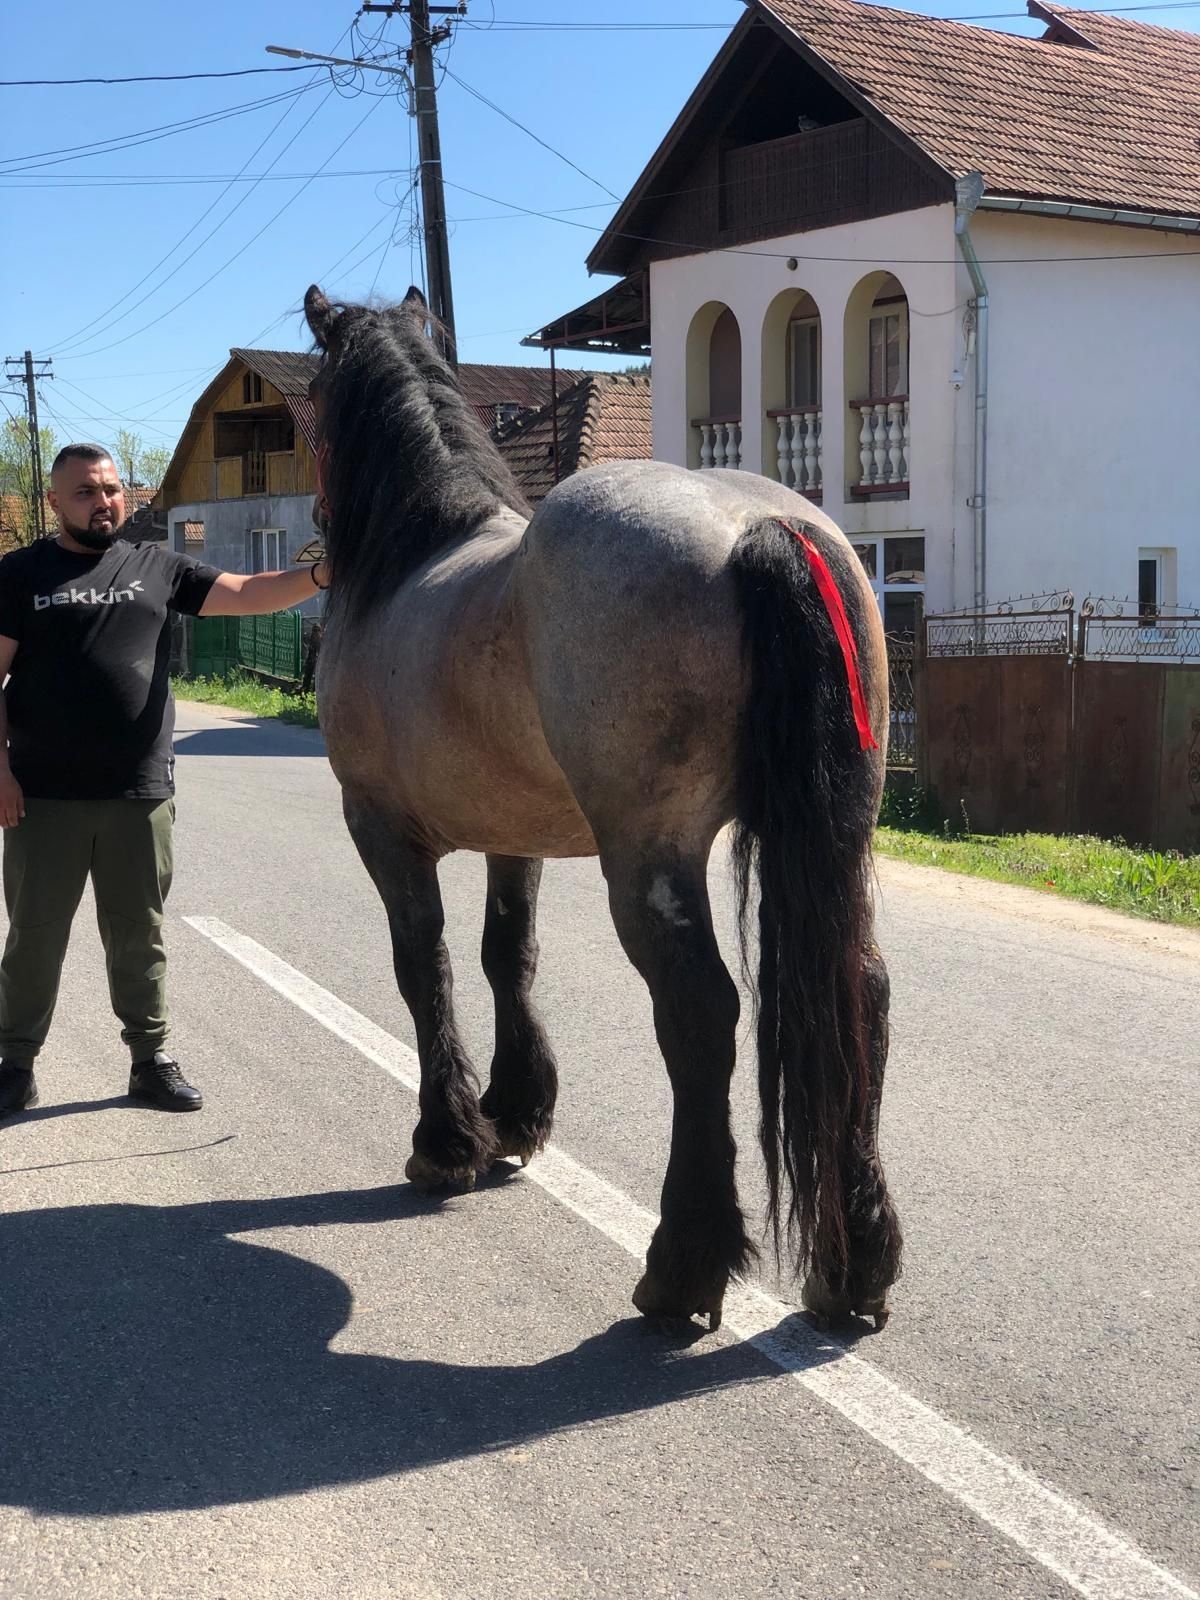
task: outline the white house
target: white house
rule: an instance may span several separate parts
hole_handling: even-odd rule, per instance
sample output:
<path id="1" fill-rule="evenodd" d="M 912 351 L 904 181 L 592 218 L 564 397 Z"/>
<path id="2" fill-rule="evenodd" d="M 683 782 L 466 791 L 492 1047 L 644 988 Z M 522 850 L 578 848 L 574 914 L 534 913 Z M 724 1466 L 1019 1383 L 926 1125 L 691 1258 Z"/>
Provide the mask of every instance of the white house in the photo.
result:
<path id="1" fill-rule="evenodd" d="M 747 10 L 587 260 L 590 269 L 622 281 L 528 340 L 544 347 L 652 352 L 654 456 L 699 469 L 722 465 L 765 472 L 815 498 L 852 538 L 873 577 L 888 627 L 907 632 L 921 613 L 1055 589 L 1139 598 L 1146 609 L 1200 598 L 1200 299 L 1200 36 L 1028 1 L 1047 31 L 1036 40 L 845 0 L 747 0 Z"/>

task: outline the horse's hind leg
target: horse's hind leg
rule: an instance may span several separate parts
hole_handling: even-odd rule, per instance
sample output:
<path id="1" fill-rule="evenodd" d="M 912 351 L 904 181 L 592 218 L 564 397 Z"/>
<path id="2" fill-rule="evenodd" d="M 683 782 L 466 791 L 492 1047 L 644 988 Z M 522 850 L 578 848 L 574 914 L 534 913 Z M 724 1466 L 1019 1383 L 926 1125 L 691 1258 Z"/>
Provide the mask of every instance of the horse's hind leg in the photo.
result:
<path id="1" fill-rule="evenodd" d="M 482 946 L 482 966 L 493 992 L 495 1009 L 495 1048 L 489 1086 L 481 1101 L 483 1113 L 494 1123 L 497 1157 L 516 1156 L 524 1166 L 549 1138 L 557 1089 L 557 1071 L 553 1051 L 530 998 L 538 956 L 535 926 L 537 898 L 542 872 L 542 861 L 489 855 L 487 901 Z"/>
<path id="2" fill-rule="evenodd" d="M 864 1021 L 869 1037 L 870 1098 L 862 1129 L 849 1136 L 842 1162 L 849 1260 L 843 1277 L 815 1260 L 803 1288 L 803 1304 L 822 1321 L 840 1320 L 850 1314 L 873 1317 L 877 1328 L 882 1328 L 890 1313 L 887 1291 L 899 1273 L 902 1247 L 900 1226 L 888 1192 L 878 1149 L 878 1125 L 889 1041 L 890 984 L 884 959 L 873 942 L 864 955 Z"/>
<path id="3" fill-rule="evenodd" d="M 652 995 L 655 1027 L 673 1091 L 674 1106 L 670 1152 L 661 1201 L 661 1220 L 650 1243 L 645 1272 L 634 1293 L 634 1304 L 645 1314 L 681 1318 L 707 1313 L 712 1329 L 719 1325 L 724 1294 L 730 1277 L 743 1271 L 755 1252 L 747 1236 L 734 1181 L 735 1148 L 729 1118 L 729 1087 L 734 1067 L 739 1001 L 736 987 L 722 960 L 714 937 L 706 881 L 707 849 L 684 856 L 658 845 L 601 852 L 615 926 L 627 954 L 646 982 Z"/>
<path id="4" fill-rule="evenodd" d="M 393 819 L 347 798 L 344 809 L 351 835 L 385 905 L 392 942 L 395 975 L 401 993 L 414 1019 L 420 1064 L 419 1119 L 413 1135 L 413 1153 L 406 1166 L 406 1175 L 418 1188 L 430 1189 L 449 1183 L 472 1188 L 477 1171 L 488 1169 L 494 1157 L 493 1129 L 479 1108 L 477 1077 L 457 1032 L 453 1011 L 451 962 L 443 939 L 444 917 L 435 860 L 408 841 Z"/>

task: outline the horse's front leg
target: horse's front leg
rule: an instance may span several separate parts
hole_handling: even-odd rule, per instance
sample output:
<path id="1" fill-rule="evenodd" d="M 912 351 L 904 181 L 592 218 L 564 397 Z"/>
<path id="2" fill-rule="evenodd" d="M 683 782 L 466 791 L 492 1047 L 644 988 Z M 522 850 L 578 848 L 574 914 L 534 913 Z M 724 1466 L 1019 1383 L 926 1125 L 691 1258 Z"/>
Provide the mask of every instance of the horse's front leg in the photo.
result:
<path id="1" fill-rule="evenodd" d="M 730 1126 L 729 1089 L 735 1062 L 739 997 L 713 935 L 703 852 L 688 860 L 663 847 L 601 852 L 613 917 L 622 945 L 651 990 L 656 1033 L 673 1091 L 674 1109 L 669 1159 L 661 1197 L 661 1219 L 648 1250 L 645 1273 L 635 1289 L 634 1303 L 644 1314 L 674 1318 L 707 1315 L 712 1329 L 719 1326 L 728 1279 L 743 1273 L 756 1252 L 748 1239 L 735 1185 L 735 1145 Z"/>
<path id="2" fill-rule="evenodd" d="M 426 1190 L 449 1184 L 472 1188 L 478 1172 L 488 1169 L 496 1155 L 493 1127 L 480 1110 L 477 1076 L 457 1032 L 453 1010 L 451 961 L 443 938 L 444 915 L 434 859 L 410 843 L 395 820 L 347 798 L 346 819 L 358 851 L 383 900 L 388 917 L 397 985 L 412 1015 L 417 1038 L 420 1067 L 419 1120 L 413 1134 L 413 1153 L 406 1165 L 406 1176 L 418 1187 Z"/>
<path id="3" fill-rule="evenodd" d="M 495 1009 L 495 1050 L 488 1089 L 483 1096 L 482 1109 L 494 1124 L 498 1157 L 518 1157 L 523 1165 L 546 1144 L 551 1130 L 558 1080 L 554 1054 L 531 999 L 538 952 L 535 929 L 537 897 L 542 873 L 541 860 L 489 855 L 487 901 L 482 946 L 482 966 L 493 992 Z"/>

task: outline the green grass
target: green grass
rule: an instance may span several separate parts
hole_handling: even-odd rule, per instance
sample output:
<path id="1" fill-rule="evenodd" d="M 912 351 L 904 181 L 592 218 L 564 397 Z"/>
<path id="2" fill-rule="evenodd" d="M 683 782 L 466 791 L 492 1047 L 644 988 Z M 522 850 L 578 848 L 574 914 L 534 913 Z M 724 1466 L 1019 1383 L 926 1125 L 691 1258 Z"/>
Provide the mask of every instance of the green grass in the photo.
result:
<path id="1" fill-rule="evenodd" d="M 314 728 L 318 726 L 315 696 L 311 693 L 285 691 L 249 674 L 236 672 L 224 677 L 210 678 L 172 678 L 172 687 L 177 698 L 227 706 L 257 717 L 277 719 L 284 722 Z"/>
<path id="2" fill-rule="evenodd" d="M 918 791 L 904 797 L 889 791 L 885 796 L 875 847 L 881 855 L 978 877 L 1026 886 L 1050 895 L 1086 902 L 1157 921 L 1200 928 L 1200 856 L 1140 851 L 1125 844 L 1086 836 L 1030 834 L 980 835 L 954 829 L 949 823 L 937 824 L 925 797 Z"/>

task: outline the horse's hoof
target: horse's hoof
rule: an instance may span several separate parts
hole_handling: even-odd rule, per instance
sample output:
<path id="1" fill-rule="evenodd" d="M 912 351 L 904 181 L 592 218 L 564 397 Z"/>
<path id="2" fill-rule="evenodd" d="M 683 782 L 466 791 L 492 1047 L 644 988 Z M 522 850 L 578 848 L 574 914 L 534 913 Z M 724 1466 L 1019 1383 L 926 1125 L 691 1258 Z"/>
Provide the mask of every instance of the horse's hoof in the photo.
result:
<path id="1" fill-rule="evenodd" d="M 686 1295 L 661 1283 L 647 1270 L 635 1288 L 632 1299 L 635 1307 L 645 1316 L 676 1322 L 688 1322 L 694 1317 L 708 1317 L 710 1333 L 718 1330 L 722 1320 L 724 1291 L 712 1291 L 698 1295 Z"/>
<path id="2" fill-rule="evenodd" d="M 811 1272 L 805 1281 L 802 1291 L 802 1304 L 810 1314 L 814 1326 L 821 1332 L 827 1332 L 833 1325 L 846 1322 L 853 1317 L 873 1320 L 876 1333 L 883 1330 L 892 1312 L 885 1292 L 868 1299 L 845 1292 L 835 1292 L 819 1273 Z"/>
<path id="3" fill-rule="evenodd" d="M 443 1168 L 415 1151 L 409 1158 L 405 1167 L 405 1176 L 418 1192 L 425 1194 L 444 1188 L 456 1188 L 468 1192 L 474 1189 L 476 1184 L 476 1172 L 474 1168 Z"/>

